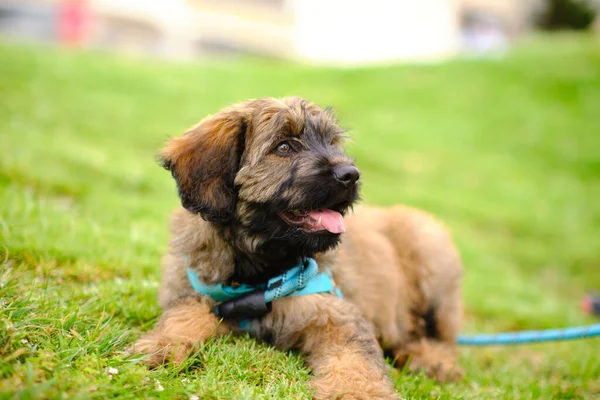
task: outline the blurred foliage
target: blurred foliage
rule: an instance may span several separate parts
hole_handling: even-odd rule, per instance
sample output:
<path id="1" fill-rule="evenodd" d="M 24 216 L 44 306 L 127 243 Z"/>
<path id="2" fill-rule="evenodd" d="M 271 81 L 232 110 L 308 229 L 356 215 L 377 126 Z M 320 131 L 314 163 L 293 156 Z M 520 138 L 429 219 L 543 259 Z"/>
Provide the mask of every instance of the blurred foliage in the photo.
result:
<path id="1" fill-rule="evenodd" d="M 597 10 L 598 4 L 591 0 L 548 0 L 548 5 L 545 13 L 542 14 L 540 21 L 540 26 L 548 30 L 567 29 L 584 30 L 589 28 L 594 21 L 597 15 Z"/>

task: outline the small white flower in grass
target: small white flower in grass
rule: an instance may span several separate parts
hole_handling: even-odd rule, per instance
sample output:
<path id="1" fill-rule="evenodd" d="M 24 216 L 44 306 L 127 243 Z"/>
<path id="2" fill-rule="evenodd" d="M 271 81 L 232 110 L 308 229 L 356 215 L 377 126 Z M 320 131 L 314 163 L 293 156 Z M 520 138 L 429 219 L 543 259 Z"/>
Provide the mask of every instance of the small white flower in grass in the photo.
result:
<path id="1" fill-rule="evenodd" d="M 119 373 L 119 372 L 117 368 L 109 367 L 107 371 L 109 375 L 115 375 Z"/>
<path id="2" fill-rule="evenodd" d="M 191 395 L 189 398 L 189 400 L 199 400 L 199 396 L 194 394 L 195 395 Z"/>
<path id="3" fill-rule="evenodd" d="M 160 391 L 158 392 L 164 391 L 164 387 L 161 384 L 158 379 L 155 379 L 156 387 L 156 391 Z"/>
<path id="4" fill-rule="evenodd" d="M 26 339 L 22 339 L 19 341 L 23 344 L 27 344 L 28 342 L 28 340 Z"/>
<path id="5" fill-rule="evenodd" d="M 184 378 L 180 381 L 183 383 L 190 383 L 190 380 L 188 378 Z"/>

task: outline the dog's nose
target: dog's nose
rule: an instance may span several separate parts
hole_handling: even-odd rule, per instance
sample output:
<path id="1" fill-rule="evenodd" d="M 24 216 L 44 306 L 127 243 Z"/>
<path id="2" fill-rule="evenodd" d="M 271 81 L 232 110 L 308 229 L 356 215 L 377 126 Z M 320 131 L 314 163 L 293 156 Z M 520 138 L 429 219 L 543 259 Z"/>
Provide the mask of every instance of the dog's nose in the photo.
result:
<path id="1" fill-rule="evenodd" d="M 358 169 L 354 166 L 345 164 L 337 165 L 333 168 L 333 171 L 335 178 L 346 185 L 350 185 L 355 183 L 360 177 L 360 173 Z"/>

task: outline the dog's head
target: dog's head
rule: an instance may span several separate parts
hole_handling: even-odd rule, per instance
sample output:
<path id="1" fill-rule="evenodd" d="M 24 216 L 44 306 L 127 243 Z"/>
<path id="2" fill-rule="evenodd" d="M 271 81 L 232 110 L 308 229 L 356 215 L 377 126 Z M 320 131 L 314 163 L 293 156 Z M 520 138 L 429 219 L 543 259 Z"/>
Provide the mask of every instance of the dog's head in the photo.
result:
<path id="1" fill-rule="evenodd" d="M 296 98 L 273 99 L 269 98 L 250 101 L 228 107 L 205 119 L 181 136 L 170 141 L 162 151 L 163 165 L 170 170 L 177 183 L 182 205 L 191 212 L 220 227 L 230 230 L 238 239 L 242 238 L 247 251 L 255 251 L 270 242 L 277 242 L 277 247 L 295 248 L 300 255 L 308 255 L 326 250 L 336 245 L 344 229 L 343 216 L 358 198 L 359 172 L 352 160 L 343 152 L 344 132 L 339 126 L 331 110 L 324 110 L 305 100 Z"/>

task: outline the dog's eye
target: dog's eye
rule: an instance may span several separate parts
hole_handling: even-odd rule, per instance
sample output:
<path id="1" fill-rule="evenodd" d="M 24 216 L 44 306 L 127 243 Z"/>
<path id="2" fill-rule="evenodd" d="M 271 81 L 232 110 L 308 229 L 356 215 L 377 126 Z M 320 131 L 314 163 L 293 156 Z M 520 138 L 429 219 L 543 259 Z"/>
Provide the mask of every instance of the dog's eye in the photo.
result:
<path id="1" fill-rule="evenodd" d="M 284 142 L 279 143 L 276 148 L 275 152 L 280 155 L 286 155 L 292 152 L 293 150 L 290 145 L 289 143 L 284 141 Z"/>

